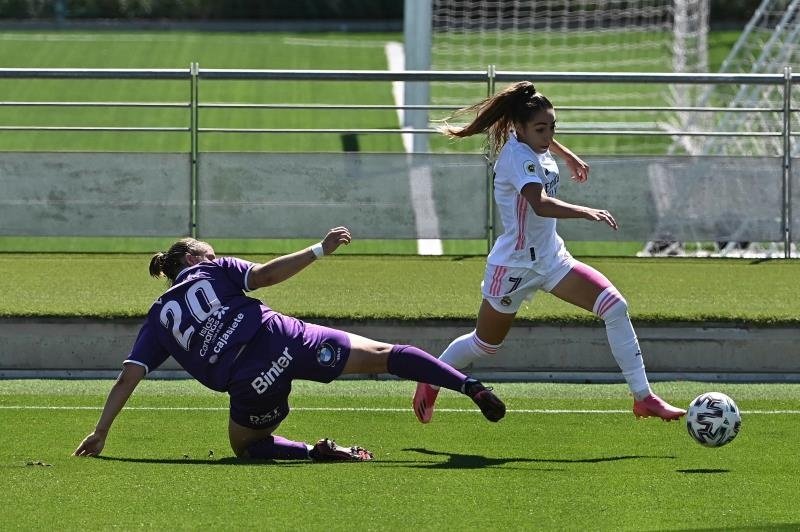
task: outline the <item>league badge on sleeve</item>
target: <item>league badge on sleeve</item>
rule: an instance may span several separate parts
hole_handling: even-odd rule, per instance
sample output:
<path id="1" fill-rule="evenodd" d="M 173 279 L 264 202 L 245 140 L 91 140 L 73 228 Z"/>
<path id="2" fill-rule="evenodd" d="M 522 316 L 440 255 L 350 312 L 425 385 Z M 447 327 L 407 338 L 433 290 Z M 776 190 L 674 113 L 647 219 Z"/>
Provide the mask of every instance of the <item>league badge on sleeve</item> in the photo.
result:
<path id="1" fill-rule="evenodd" d="M 523 163 L 524 170 L 527 175 L 536 175 L 536 166 L 533 160 L 528 160 Z"/>

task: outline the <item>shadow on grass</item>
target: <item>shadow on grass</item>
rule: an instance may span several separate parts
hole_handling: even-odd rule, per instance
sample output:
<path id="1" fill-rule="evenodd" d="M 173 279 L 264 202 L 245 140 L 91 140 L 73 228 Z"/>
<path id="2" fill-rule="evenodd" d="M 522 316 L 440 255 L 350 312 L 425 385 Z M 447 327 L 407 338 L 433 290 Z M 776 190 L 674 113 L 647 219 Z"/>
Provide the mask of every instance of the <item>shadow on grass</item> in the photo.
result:
<path id="1" fill-rule="evenodd" d="M 415 466 L 420 468 L 443 469 L 474 469 L 497 466 L 501 466 L 512 463 L 543 463 L 562 464 L 599 463 L 629 460 L 654 459 L 674 459 L 674 456 L 659 456 L 627 455 L 591 458 L 568 459 L 520 458 L 492 458 L 479 455 L 462 454 L 434 451 L 423 448 L 407 448 L 403 451 L 410 451 L 433 456 L 445 456 L 449 459 L 444 462 L 438 462 Z"/>
<path id="2" fill-rule="evenodd" d="M 462 454 L 434 451 L 423 448 L 407 448 L 403 451 L 411 451 L 430 456 L 443 456 L 448 458 L 445 462 L 420 460 L 386 460 L 379 457 L 370 463 L 428 469 L 477 469 L 519 463 L 546 464 L 585 464 L 648 459 L 674 459 L 674 456 L 661 456 L 627 455 L 591 458 L 567 459 L 521 458 L 492 458 L 479 455 Z M 92 458 L 105 461 L 150 464 L 185 465 L 274 465 L 294 467 L 316 464 L 314 462 L 299 460 L 273 460 L 243 459 L 230 456 L 217 459 L 209 458 L 193 458 L 189 456 L 181 458 L 163 458 L 119 457 L 102 455 Z M 727 470 L 701 470 L 677 470 L 686 473 L 698 473 L 727 472 Z M 548 471 L 565 471 L 565 468 L 547 468 Z"/>
<path id="3" fill-rule="evenodd" d="M 335 462 L 315 462 L 308 460 L 281 460 L 259 459 L 247 459 L 230 456 L 217 459 L 207 458 L 194 458 L 190 457 L 180 458 L 167 458 L 119 457 L 104 455 L 87 458 L 114 462 L 149 464 L 176 465 L 226 465 L 230 466 L 263 465 L 267 465 L 287 467 L 301 467 L 314 465 L 336 463 L 348 464 L 360 463 L 347 461 Z M 419 461 L 407 462 L 388 461 L 391 463 L 419 464 Z M 378 458 L 374 462 L 388 462 Z M 430 465 L 435 465 L 432 461 Z"/>
<path id="4" fill-rule="evenodd" d="M 675 470 L 680 473 L 693 474 L 716 474 L 727 473 L 731 471 L 728 469 L 719 469 L 701 468 L 696 469 L 681 469 Z"/>
<path id="5" fill-rule="evenodd" d="M 92 457 L 99 460 L 134 463 L 153 464 L 170 464 L 193 465 L 243 465 L 263 462 L 265 461 L 239 459 L 235 457 L 224 457 L 219 459 L 203 458 L 201 459 L 189 457 L 183 458 L 144 458 L 118 457 L 103 455 Z"/>

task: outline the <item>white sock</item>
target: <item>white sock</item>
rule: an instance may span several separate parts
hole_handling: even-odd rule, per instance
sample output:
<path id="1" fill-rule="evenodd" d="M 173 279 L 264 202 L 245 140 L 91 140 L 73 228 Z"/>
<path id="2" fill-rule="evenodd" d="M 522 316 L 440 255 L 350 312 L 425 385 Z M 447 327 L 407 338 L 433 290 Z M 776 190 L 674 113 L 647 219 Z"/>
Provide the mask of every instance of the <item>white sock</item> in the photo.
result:
<path id="1" fill-rule="evenodd" d="M 636 400 L 641 400 L 651 393 L 638 341 L 629 317 L 627 303 L 615 287 L 610 286 L 599 295 L 593 307 L 593 312 L 604 320 L 609 344 L 613 355 L 628 385 Z"/>
<path id="2" fill-rule="evenodd" d="M 461 336 L 452 341 L 439 358 L 439 359 L 457 369 L 462 369 L 468 366 L 480 357 L 495 355 L 502 344 L 495 345 L 486 343 L 478 338 L 474 330 L 471 332 Z M 436 385 L 431 388 L 438 389 Z"/>

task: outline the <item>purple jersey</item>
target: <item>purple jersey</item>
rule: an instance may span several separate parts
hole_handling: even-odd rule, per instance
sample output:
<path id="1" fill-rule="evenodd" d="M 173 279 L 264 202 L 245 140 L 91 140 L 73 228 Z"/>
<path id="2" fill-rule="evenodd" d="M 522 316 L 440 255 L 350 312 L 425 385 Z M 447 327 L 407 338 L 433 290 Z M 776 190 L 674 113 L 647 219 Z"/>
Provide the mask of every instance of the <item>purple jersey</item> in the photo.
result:
<path id="1" fill-rule="evenodd" d="M 244 295 L 248 289 L 247 278 L 254 263 L 231 257 L 223 257 L 187 268 L 179 273 L 173 286 L 154 302 L 140 331 L 131 353 L 125 361 L 143 365 L 149 373 L 171 356 L 192 376 L 207 387 L 217 391 L 226 391 L 229 383 L 232 365 L 241 351 L 260 328 L 262 323 L 274 313 L 258 300 Z"/>

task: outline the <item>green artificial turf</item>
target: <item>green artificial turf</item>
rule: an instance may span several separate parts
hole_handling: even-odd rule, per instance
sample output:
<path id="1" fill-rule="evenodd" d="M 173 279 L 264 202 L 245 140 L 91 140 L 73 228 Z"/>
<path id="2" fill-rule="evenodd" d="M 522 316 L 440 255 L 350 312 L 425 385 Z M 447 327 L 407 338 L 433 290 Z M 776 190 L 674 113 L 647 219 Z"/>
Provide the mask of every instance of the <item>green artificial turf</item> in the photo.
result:
<path id="1" fill-rule="evenodd" d="M 442 392 L 432 424 L 419 425 L 409 407 L 413 384 L 399 381 L 341 381 L 326 385 L 296 381 L 291 403 L 294 410 L 276 433 L 292 439 L 312 442 L 323 436 L 369 448 L 376 455 L 372 463 L 241 462 L 233 458 L 226 439 L 227 398 L 187 381 L 144 381 L 112 428 L 102 458 L 76 458 L 68 456 L 95 423 L 111 381 L 0 381 L 0 487 L 10 500 L 3 513 L 4 528 L 43 529 L 58 523 L 59 530 L 144 529 L 443 530 L 485 527 L 501 530 L 791 530 L 800 526 L 800 510 L 795 503 L 797 472 L 800 468 L 800 386 L 686 383 L 656 383 L 656 390 L 677 404 L 686 406 L 693 397 L 712 388 L 734 397 L 742 411 L 742 431 L 732 443 L 720 449 L 703 448 L 688 436 L 682 422 L 666 423 L 653 419 L 635 421 L 625 385 L 495 384 L 495 391 L 507 401 L 508 415 L 498 424 L 487 423 L 468 400 L 450 391 Z"/>

